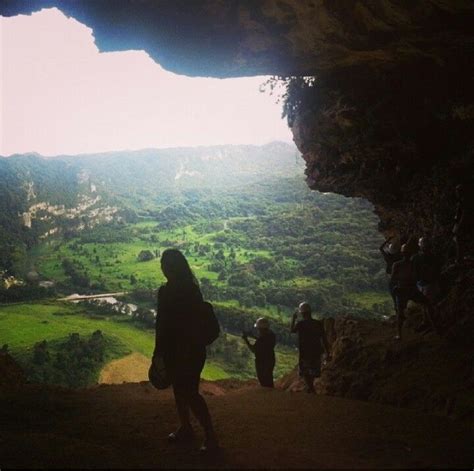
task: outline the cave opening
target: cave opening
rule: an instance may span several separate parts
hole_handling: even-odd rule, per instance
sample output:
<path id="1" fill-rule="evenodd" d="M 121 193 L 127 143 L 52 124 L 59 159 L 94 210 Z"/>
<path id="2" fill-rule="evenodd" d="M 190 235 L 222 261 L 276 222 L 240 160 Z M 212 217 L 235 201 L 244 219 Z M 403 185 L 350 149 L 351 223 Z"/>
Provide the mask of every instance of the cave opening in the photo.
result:
<path id="1" fill-rule="evenodd" d="M 44 156 L 67 155 L 153 148 L 243 144 L 261 145 L 273 141 L 292 142 L 291 135 L 285 123 L 280 117 L 279 106 L 267 95 L 259 92 L 259 86 L 268 78 L 261 76 L 221 79 L 210 77 L 191 77 L 167 71 L 157 63 L 143 50 L 131 50 L 112 52 L 99 52 L 93 30 L 56 8 L 42 10 L 27 16 L 2 17 L 3 60 L 2 99 L 4 126 L 1 154 L 36 152 Z"/>
<path id="2" fill-rule="evenodd" d="M 188 257 L 206 298 L 214 302 L 224 322 L 225 335 L 211 350 L 212 359 L 203 376 L 211 380 L 232 377 L 246 379 L 253 376 L 251 356 L 239 338 L 243 331 L 252 331 L 256 317 L 269 317 L 279 338 L 277 377 L 289 372 L 294 362 L 294 340 L 287 329 L 292 310 L 303 299 L 311 303 L 318 318 L 332 317 L 348 312 L 357 316 L 386 318 L 392 314 L 377 246 L 381 243 L 372 206 L 366 200 L 310 191 L 311 177 L 304 181 L 304 160 L 291 142 L 290 126 L 299 102 L 315 83 L 315 77 L 281 77 L 255 76 L 227 79 L 186 77 L 167 72 L 142 51 L 99 53 L 91 30 L 54 7 L 26 16 L 2 18 L 5 43 L 10 45 L 5 56 L 5 116 L 9 118 L 2 152 L 8 159 L 25 192 L 26 202 L 19 207 L 21 228 L 30 236 L 9 260 L 4 283 L 8 288 L 34 286 L 72 302 L 84 314 L 99 320 L 108 315 L 150 329 L 156 312 L 155 288 L 164 281 L 157 262 L 165 247 L 176 246 Z M 82 327 L 70 332 L 56 331 L 55 312 L 45 312 L 44 332 L 39 332 L 27 369 L 35 380 L 87 383 L 92 377 L 88 372 L 68 379 L 45 359 L 60 355 L 78 342 L 76 334 L 84 336 Z M 103 346 L 108 365 L 100 373 L 99 382 L 135 381 L 146 378 L 150 338 L 124 344 L 112 327 L 111 344 Z M 40 166 L 41 181 L 34 178 L 27 163 Z M 110 326 L 101 324 L 100 331 L 107 336 Z"/>
<path id="3" fill-rule="evenodd" d="M 211 300 L 224 332 L 211 346 L 200 386 L 215 422 L 224 454 L 215 455 L 211 466 L 238 468 L 467 468 L 472 461 L 473 315 L 472 212 L 474 95 L 472 62 L 474 7 L 470 1 L 442 2 L 436 0 L 331 2 L 315 0 L 139 0 L 7 0 L 0 3 L 1 131 L 0 163 L 0 373 L 1 424 L 0 454 L 6 467 L 98 467 L 167 468 L 209 465 L 208 456 L 176 452 L 165 436 L 175 424 L 175 404 L 171 390 L 157 392 L 146 379 L 153 348 L 157 287 L 163 280 L 159 261 L 165 250 L 175 246 L 183 252 L 198 279 L 204 298 Z M 379 248 L 391 254 L 377 230 L 415 243 L 419 236 L 429 236 L 442 260 L 434 325 L 425 330 L 428 310 L 409 304 L 402 338 L 395 339 L 396 319 Z M 325 356 L 314 396 L 293 393 L 312 392 L 299 375 L 294 338 L 288 331 L 293 310 L 302 299 L 310 302 L 326 330 L 331 354 Z M 274 390 L 258 387 L 253 356 L 240 338 L 264 315 L 278 337 Z M 281 103 L 296 149 L 274 102 L 268 115 L 258 114 L 255 103 L 270 97 L 257 92 L 263 82 L 280 87 Z M 166 70 L 177 74 L 170 82 L 183 85 L 175 98 L 165 92 L 141 96 Z M 52 13 L 49 9 L 72 28 L 27 27 L 28 20 Z M 48 42 L 56 49 L 70 49 L 56 66 L 33 51 Z M 247 132 L 229 127 L 221 104 L 241 110 Z M 21 41 L 10 43 L 7 22 L 24 21 Z M 245 77 L 253 98 L 236 97 L 237 77 Z M 116 65 L 110 75 L 87 67 L 104 60 Z M 86 31 L 87 44 L 73 48 L 73 29 Z M 155 116 L 157 108 L 165 109 L 161 136 Z M 212 93 L 191 88 L 203 79 Z M 453 244 L 462 243 L 461 256 L 452 257 Z M 199 111 L 187 105 L 196 97 L 201 99 Z M 9 62 L 12 54 L 28 58 L 22 63 Z M 260 125 L 274 123 L 266 137 Z M 223 84 L 236 83 L 220 94 Z"/>

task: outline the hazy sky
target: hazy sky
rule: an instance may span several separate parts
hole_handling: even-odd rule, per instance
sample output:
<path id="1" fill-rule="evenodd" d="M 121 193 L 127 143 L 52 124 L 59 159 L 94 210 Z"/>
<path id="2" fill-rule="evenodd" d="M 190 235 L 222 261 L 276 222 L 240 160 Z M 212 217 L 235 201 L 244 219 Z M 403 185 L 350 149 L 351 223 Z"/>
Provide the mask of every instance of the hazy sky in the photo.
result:
<path id="1" fill-rule="evenodd" d="M 95 45 L 92 30 L 56 9 L 49 9 L 27 16 L 0 18 L 0 155 L 35 151 L 45 155 L 66 154 L 142 148 L 218 144 L 260 144 L 275 140 L 292 141 L 285 120 L 281 120 L 281 105 L 275 104 L 275 98 L 259 92 L 259 85 L 267 79 L 260 77 L 221 80 L 180 76 L 166 71 L 157 64 L 143 51 L 100 53 Z"/>

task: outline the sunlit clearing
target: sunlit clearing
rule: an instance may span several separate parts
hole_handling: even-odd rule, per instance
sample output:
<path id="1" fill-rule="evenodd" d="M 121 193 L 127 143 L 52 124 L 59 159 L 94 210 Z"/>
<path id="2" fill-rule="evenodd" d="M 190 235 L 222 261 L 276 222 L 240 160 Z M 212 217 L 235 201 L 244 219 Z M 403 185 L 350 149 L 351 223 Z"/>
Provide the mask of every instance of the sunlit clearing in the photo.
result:
<path id="1" fill-rule="evenodd" d="M 256 77 L 225 80 L 179 76 L 166 71 L 156 63 L 143 51 L 100 53 L 95 45 L 92 30 L 56 9 L 48 9 L 28 16 L 0 17 L 1 57 L 1 101 L 0 126 L 1 132 L 0 153 L 4 155 L 34 151 L 45 155 L 68 154 L 139 148 L 225 144 L 261 144 L 274 140 L 291 141 L 290 133 L 274 97 L 259 91 L 259 87 L 268 77 Z"/>

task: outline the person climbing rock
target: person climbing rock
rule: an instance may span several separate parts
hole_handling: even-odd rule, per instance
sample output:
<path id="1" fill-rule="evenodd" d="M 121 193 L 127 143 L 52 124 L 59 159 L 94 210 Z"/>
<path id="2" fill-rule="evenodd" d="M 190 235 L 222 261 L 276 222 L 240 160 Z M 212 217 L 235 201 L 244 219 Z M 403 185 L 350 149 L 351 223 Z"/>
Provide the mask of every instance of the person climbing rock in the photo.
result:
<path id="1" fill-rule="evenodd" d="M 396 340 L 401 340 L 402 336 L 402 329 L 405 319 L 405 310 L 409 300 L 425 305 L 427 307 L 429 317 L 433 320 L 433 307 L 430 301 L 416 288 L 416 280 L 411 259 L 412 251 L 405 243 L 401 248 L 403 259 L 395 263 L 392 268 L 391 281 L 394 287 L 394 292 L 397 311 L 397 331 Z"/>
<path id="2" fill-rule="evenodd" d="M 400 248 L 400 244 L 399 240 L 394 237 L 390 237 L 384 241 L 379 248 L 380 251 L 385 261 L 386 265 L 386 273 L 391 274 L 392 267 L 394 263 L 402 259 Z"/>
<path id="3" fill-rule="evenodd" d="M 330 362 L 330 351 L 324 328 L 323 322 L 312 318 L 312 313 L 311 306 L 306 302 L 302 302 L 293 315 L 290 330 L 298 335 L 299 365 L 299 375 L 305 380 L 306 392 L 315 394 L 314 383 L 314 379 L 320 376 L 321 372 L 321 358 L 323 351 L 323 346 L 328 358 Z M 302 316 L 302 320 L 297 321 L 298 314 Z"/>
<path id="4" fill-rule="evenodd" d="M 440 290 L 440 286 L 439 282 L 442 268 L 442 259 L 433 252 L 431 239 L 428 237 L 421 237 L 419 241 L 420 252 L 413 256 L 411 260 L 417 288 L 430 302 L 434 306 L 439 296 Z M 418 332 L 424 332 L 434 327 L 434 319 L 430 317 L 430 312 L 426 304 L 424 307 L 424 319 L 421 325 L 414 329 Z"/>
<path id="5" fill-rule="evenodd" d="M 402 256 L 400 250 L 400 244 L 399 240 L 394 238 L 395 237 L 390 237 L 383 242 L 379 248 L 380 251 L 385 261 L 386 265 L 386 273 L 389 277 L 388 284 L 388 289 L 393 301 L 394 307 L 396 311 L 396 307 L 395 296 L 393 290 L 394 287 L 391 281 L 390 274 L 391 276 L 392 267 L 394 263 L 401 260 Z"/>
<path id="6" fill-rule="evenodd" d="M 176 443 L 192 442 L 194 435 L 190 420 L 190 409 L 204 430 L 206 440 L 199 451 L 206 452 L 217 450 L 218 444 L 208 408 L 204 399 L 199 392 L 200 375 L 206 360 L 206 346 L 189 341 L 192 336 L 189 331 L 190 317 L 196 314 L 203 299 L 196 279 L 192 272 L 186 259 L 180 251 L 175 249 L 168 249 L 163 252 L 161 259 L 161 268 L 168 282 L 159 288 L 158 297 L 155 350 L 153 357 L 161 357 L 172 385 L 180 424 L 178 431 L 169 434 L 168 441 Z"/>
<path id="7" fill-rule="evenodd" d="M 265 318 L 259 318 L 256 322 L 254 326 L 258 330 L 258 335 L 254 344 L 252 345 L 248 339 L 248 336 L 245 332 L 242 337 L 248 347 L 255 355 L 255 362 L 257 377 L 261 386 L 272 388 L 274 387 L 273 372 L 275 365 L 275 355 L 274 350 L 276 342 L 276 336 L 270 328 L 269 321 Z"/>

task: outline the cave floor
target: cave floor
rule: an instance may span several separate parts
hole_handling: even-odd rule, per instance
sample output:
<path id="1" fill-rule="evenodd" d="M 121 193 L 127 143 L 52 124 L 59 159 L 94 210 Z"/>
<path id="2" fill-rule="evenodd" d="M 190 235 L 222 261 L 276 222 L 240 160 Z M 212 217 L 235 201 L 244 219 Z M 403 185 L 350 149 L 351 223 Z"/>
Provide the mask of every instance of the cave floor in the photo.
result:
<path id="1" fill-rule="evenodd" d="M 229 391 L 224 394 L 209 383 L 203 387 L 223 449 L 213 457 L 200 456 L 197 450 L 199 443 L 186 447 L 167 444 L 166 436 L 177 427 L 172 391 L 156 391 L 147 382 L 133 384 L 105 385 L 86 390 L 76 391 L 30 385 L 21 389 L 0 392 L 0 468 L 294 468 L 471 468 L 474 461 L 472 454 L 472 429 L 451 419 L 383 405 L 326 396 L 318 396 L 252 387 Z"/>

